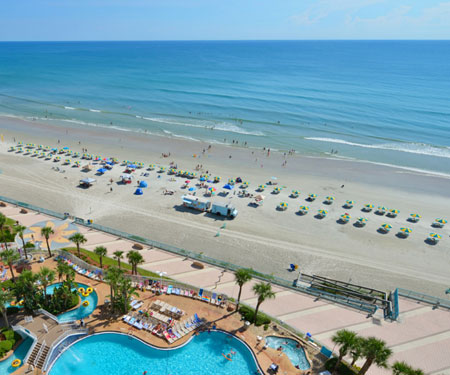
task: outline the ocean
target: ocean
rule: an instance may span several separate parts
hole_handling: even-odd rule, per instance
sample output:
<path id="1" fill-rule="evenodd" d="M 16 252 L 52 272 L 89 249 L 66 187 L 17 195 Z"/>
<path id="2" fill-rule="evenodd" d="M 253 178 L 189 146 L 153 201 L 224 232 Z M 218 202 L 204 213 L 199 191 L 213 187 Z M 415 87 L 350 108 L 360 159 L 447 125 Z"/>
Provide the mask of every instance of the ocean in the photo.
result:
<path id="1" fill-rule="evenodd" d="M 207 41 L 203 42 L 42 42 L 0 43 L 0 114 L 49 122 L 60 125 L 84 125 L 223 143 L 285 151 L 293 149 L 298 153 L 316 156 L 347 158 L 441 173 L 450 174 L 450 41 Z"/>

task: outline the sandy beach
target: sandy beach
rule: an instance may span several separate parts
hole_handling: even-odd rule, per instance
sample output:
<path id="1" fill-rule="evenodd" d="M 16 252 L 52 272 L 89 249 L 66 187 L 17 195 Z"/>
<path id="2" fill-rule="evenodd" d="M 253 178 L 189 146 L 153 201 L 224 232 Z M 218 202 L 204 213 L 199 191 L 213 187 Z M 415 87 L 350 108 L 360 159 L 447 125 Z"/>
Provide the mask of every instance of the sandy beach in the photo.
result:
<path id="1" fill-rule="evenodd" d="M 0 145 L 0 195 L 60 212 L 66 212 L 110 227 L 183 248 L 288 279 L 297 277 L 287 270 L 290 263 L 298 263 L 303 273 L 321 275 L 383 289 L 401 287 L 441 296 L 450 285 L 449 225 L 441 229 L 433 229 L 430 224 L 438 217 L 448 218 L 450 209 L 450 181 L 449 177 L 336 158 L 314 158 L 300 155 L 286 156 L 272 151 L 269 157 L 264 150 L 211 144 L 179 139 L 90 127 L 70 127 L 2 117 L 0 121 L 0 131 L 5 139 Z M 135 171 L 135 180 L 145 180 L 149 185 L 142 196 L 133 195 L 137 184 L 125 185 L 117 184 L 124 169 L 120 164 L 102 176 L 95 176 L 95 170 L 85 173 L 76 168 L 16 152 L 8 152 L 9 147 L 16 144 L 13 140 L 61 148 L 65 146 L 80 153 L 84 147 L 92 154 L 167 167 L 173 161 L 180 169 L 194 171 L 197 164 L 214 176 L 221 176 L 222 182 L 216 186 L 219 193 L 228 179 L 239 177 L 250 182 L 249 191 L 254 194 L 258 185 L 267 183 L 274 175 L 279 186 L 285 187 L 279 195 L 270 194 L 273 188 L 266 186 L 264 205 L 256 208 L 249 205 L 252 199 L 237 197 L 238 187 L 225 198 L 217 197 L 213 199 L 232 202 L 239 212 L 236 220 L 226 220 L 226 229 L 220 229 L 224 222 L 221 218 L 182 208 L 181 196 L 187 192 L 182 186 L 185 179 L 177 176 L 173 182 L 170 175 L 149 171 L 149 177 L 140 176 L 144 169 Z M 390 218 L 360 211 L 366 203 L 401 210 L 397 218 Z M 78 188 L 78 180 L 91 176 L 98 181 L 88 190 Z M 441 233 L 442 240 L 435 246 L 424 243 L 430 232 Z M 409 238 L 401 239 L 395 235 L 401 226 L 413 228 Z M 393 225 L 391 233 L 384 235 L 376 231 L 383 222 Z M 366 226 L 358 229 L 353 224 L 358 216 L 369 218 Z M 313 216 L 323 207 L 329 211 L 328 216 L 320 221 Z M 347 211 L 352 217 L 348 224 L 338 224 L 338 218 Z M 412 212 L 423 216 L 417 224 L 405 221 Z M 305 216 L 298 216 L 298 207 L 307 204 L 311 211 Z M 317 200 L 311 203 L 304 201 L 310 192 L 318 194 Z M 330 207 L 322 203 L 328 194 L 336 198 Z M 287 211 L 277 211 L 277 205 L 283 201 L 288 203 Z M 355 200 L 353 209 L 342 208 L 346 200 Z M 293 189 L 301 191 L 298 198 L 288 197 Z M 175 190 L 172 196 L 163 194 L 164 189 Z M 51 167 L 57 167 L 66 172 L 57 172 Z M 203 190 L 197 190 L 197 196 L 203 196 Z"/>

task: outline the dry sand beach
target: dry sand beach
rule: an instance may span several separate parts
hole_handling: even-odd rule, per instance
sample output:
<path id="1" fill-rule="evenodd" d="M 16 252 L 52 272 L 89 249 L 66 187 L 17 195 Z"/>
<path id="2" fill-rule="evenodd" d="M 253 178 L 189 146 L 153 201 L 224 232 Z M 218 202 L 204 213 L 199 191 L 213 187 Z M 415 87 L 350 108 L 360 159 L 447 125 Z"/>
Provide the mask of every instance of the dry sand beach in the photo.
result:
<path id="1" fill-rule="evenodd" d="M 0 144 L 0 195 L 60 212 L 66 212 L 100 224 L 207 255 L 288 279 L 297 276 L 286 271 L 290 263 L 298 263 L 304 273 L 321 275 L 383 289 L 401 287 L 441 296 L 450 285 L 449 226 L 434 230 L 430 224 L 438 217 L 448 217 L 450 210 L 450 176 L 430 175 L 409 170 L 334 158 L 315 158 L 298 155 L 284 157 L 282 153 L 271 152 L 270 157 L 261 150 L 212 144 L 210 151 L 207 143 L 92 127 L 69 127 L 1 117 L 0 129 L 5 141 Z M 15 141 L 21 141 L 61 148 L 65 146 L 80 153 L 84 147 L 92 154 L 166 166 L 173 161 L 182 169 L 192 171 L 199 163 L 214 176 L 222 176 L 222 182 L 216 188 L 221 191 L 228 178 L 240 177 L 250 183 L 250 192 L 276 175 L 279 186 L 286 186 L 280 194 L 274 196 L 269 185 L 263 194 L 267 197 L 262 207 L 249 207 L 250 199 L 231 194 L 226 198 L 214 198 L 231 201 L 240 212 L 234 221 L 226 220 L 226 229 L 219 229 L 223 224 L 221 218 L 181 208 L 181 196 L 187 192 L 181 187 L 185 179 L 177 177 L 175 181 L 170 181 L 170 176 L 152 171 L 147 179 L 140 176 L 142 170 L 137 170 L 135 180 L 146 180 L 149 185 L 142 196 L 133 195 L 137 184 L 121 185 L 116 183 L 125 168 L 118 165 L 101 177 L 95 176 L 95 170 L 85 174 L 77 168 L 9 151 Z M 394 219 L 360 211 L 366 203 L 400 209 L 398 217 Z M 88 191 L 78 187 L 78 181 L 86 177 L 96 178 L 97 182 Z M 435 247 L 424 242 L 430 232 L 437 232 L 443 236 Z M 394 236 L 400 227 L 409 227 L 414 230 L 406 240 Z M 393 226 L 391 233 L 384 235 L 377 232 L 377 227 L 386 222 Z M 359 215 L 370 219 L 365 227 L 357 228 L 353 224 Z M 353 217 L 347 225 L 340 224 L 336 221 L 346 211 Z M 423 216 L 417 224 L 405 221 L 412 212 Z M 328 216 L 320 221 L 313 216 L 322 208 L 329 210 Z M 297 215 L 298 207 L 305 204 L 311 207 L 306 216 Z M 327 195 L 335 196 L 335 201 L 330 207 L 322 203 Z M 283 213 L 275 209 L 282 200 L 290 205 Z M 309 193 L 317 193 L 318 199 L 312 203 L 304 201 Z M 342 207 L 346 200 L 355 200 L 355 205 L 351 210 Z M 300 191 L 299 199 L 289 198 L 290 192 L 295 189 Z M 176 190 L 173 196 L 163 195 L 163 189 Z M 57 166 L 66 172 L 62 173 L 51 169 Z M 170 153 L 170 157 L 164 158 L 161 153 Z M 203 196 L 200 189 L 196 195 Z"/>

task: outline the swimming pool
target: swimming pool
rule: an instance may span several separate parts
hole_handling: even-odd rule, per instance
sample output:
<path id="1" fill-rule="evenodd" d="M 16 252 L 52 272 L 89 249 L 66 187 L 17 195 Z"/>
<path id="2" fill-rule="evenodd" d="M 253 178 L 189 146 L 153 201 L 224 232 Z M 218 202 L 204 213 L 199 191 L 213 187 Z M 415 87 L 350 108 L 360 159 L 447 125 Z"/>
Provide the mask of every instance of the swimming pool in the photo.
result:
<path id="1" fill-rule="evenodd" d="M 25 357 L 33 342 L 33 340 L 29 337 L 27 337 L 19 346 L 9 358 L 0 362 L 0 374 L 10 374 L 17 370 L 17 368 L 13 368 L 11 365 L 14 360 L 18 359 L 22 361 Z"/>
<path id="2" fill-rule="evenodd" d="M 77 342 L 64 351 L 48 372 L 51 375 L 142 375 L 146 370 L 148 375 L 240 375 L 254 375 L 257 370 L 257 366 L 250 350 L 239 340 L 222 332 L 204 332 L 195 337 L 187 344 L 180 348 L 169 350 L 162 350 L 151 347 L 139 340 L 127 335 L 116 333 L 106 333 L 89 336 Z M 227 354 L 235 351 L 231 361 L 223 357 L 222 353 Z"/>
<path id="3" fill-rule="evenodd" d="M 284 352 L 290 360 L 294 366 L 298 366 L 302 370 L 306 370 L 310 369 L 310 364 L 302 347 L 297 348 L 298 342 L 294 340 L 286 338 L 274 336 L 267 336 L 266 341 L 267 345 L 271 348 L 277 349 L 281 346 Z"/>
<path id="4" fill-rule="evenodd" d="M 81 304 L 85 301 L 89 301 L 89 306 L 85 307 L 81 305 L 77 308 L 63 313 L 57 316 L 59 322 L 65 322 L 83 319 L 90 315 L 94 311 L 96 307 L 98 302 L 98 298 L 97 293 L 94 291 L 88 295 L 90 296 L 84 297 L 79 293 L 78 294 L 81 298 Z M 57 283 L 51 285 L 47 287 L 47 294 L 53 294 L 54 289 L 62 285 L 62 283 Z M 88 285 L 80 283 L 76 283 L 77 287 L 73 289 L 76 290 L 81 287 L 86 288 L 90 287 Z"/>

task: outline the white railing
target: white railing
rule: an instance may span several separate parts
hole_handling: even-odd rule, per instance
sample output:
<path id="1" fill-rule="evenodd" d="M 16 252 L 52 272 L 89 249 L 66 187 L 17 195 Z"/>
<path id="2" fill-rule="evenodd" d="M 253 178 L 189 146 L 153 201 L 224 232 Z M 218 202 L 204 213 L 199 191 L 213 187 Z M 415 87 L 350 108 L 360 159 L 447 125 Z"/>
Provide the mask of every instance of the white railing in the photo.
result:
<path id="1" fill-rule="evenodd" d="M 38 358 L 39 359 L 46 345 L 45 339 L 42 343 L 41 347 L 39 349 L 38 353 L 37 353 L 35 358 L 33 362 L 33 365 L 35 368 L 38 362 Z"/>
<path id="2" fill-rule="evenodd" d="M 46 316 L 50 318 L 58 323 L 59 323 L 58 318 L 52 314 L 47 311 L 43 309 L 38 309 L 37 312 Z"/>
<path id="3" fill-rule="evenodd" d="M 51 345 L 47 354 L 47 357 L 42 367 L 42 371 L 46 371 L 53 354 L 53 352 L 67 337 L 75 335 L 80 335 L 87 334 L 89 329 L 85 328 L 83 329 L 70 329 L 66 331 L 63 332 Z"/>
<path id="4" fill-rule="evenodd" d="M 26 363 L 28 360 L 38 341 L 37 337 L 30 331 L 22 326 L 20 325 L 14 325 L 10 327 L 15 331 L 20 331 L 24 333 L 26 335 L 32 338 L 33 342 L 28 351 L 24 359 L 23 358 L 23 363 Z"/>

